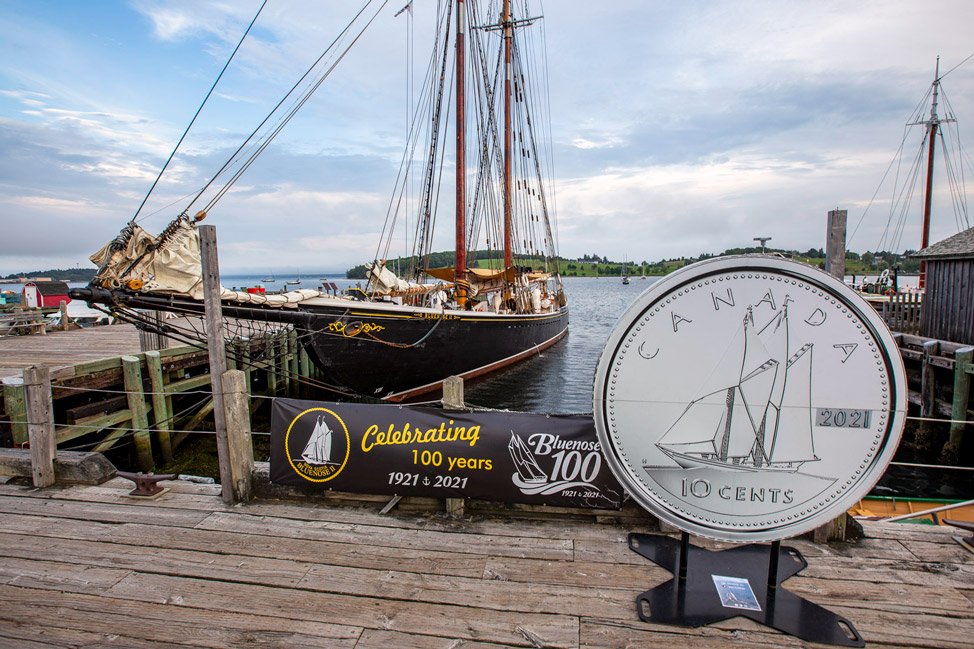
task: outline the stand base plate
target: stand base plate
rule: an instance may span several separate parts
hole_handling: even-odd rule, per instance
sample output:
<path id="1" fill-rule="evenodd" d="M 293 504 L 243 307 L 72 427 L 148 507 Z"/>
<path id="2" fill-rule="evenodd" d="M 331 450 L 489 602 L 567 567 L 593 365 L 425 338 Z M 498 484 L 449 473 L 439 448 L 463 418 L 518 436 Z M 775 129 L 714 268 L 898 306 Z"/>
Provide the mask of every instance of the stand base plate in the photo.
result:
<path id="1" fill-rule="evenodd" d="M 807 567 L 807 562 L 795 548 L 781 547 L 776 577 L 769 581 L 769 554 L 767 546 L 745 545 L 714 552 L 687 544 L 686 579 L 679 578 L 680 568 L 681 541 L 665 536 L 632 533 L 629 537 L 629 548 L 674 574 L 674 578 L 637 596 L 637 611 L 642 621 L 692 627 L 698 627 L 734 617 L 745 617 L 806 641 L 851 647 L 864 647 L 865 643 L 850 621 L 782 588 L 781 583 Z M 731 591 L 722 594 L 720 588 Z"/>

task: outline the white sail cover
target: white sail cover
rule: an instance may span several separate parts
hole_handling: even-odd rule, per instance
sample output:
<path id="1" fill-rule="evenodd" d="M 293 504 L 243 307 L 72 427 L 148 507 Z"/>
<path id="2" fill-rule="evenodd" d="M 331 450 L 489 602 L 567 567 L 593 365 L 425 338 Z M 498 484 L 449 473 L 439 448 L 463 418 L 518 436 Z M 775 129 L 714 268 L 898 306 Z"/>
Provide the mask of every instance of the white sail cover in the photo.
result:
<path id="1" fill-rule="evenodd" d="M 124 249 L 112 251 L 112 241 L 89 258 L 101 269 L 97 279 L 102 285 L 110 288 L 131 287 L 147 293 L 167 293 L 183 295 L 199 300 L 203 299 L 202 270 L 199 235 L 194 223 L 181 218 L 164 244 L 137 225 L 132 225 L 132 232 Z M 231 290 L 221 286 L 221 300 L 249 304 L 283 307 L 294 306 L 307 299 L 319 297 L 321 292 L 311 289 L 302 289 L 281 294 L 260 294 Z"/>
<path id="2" fill-rule="evenodd" d="M 401 295 L 421 293 L 427 293 L 439 288 L 435 285 L 414 283 L 404 280 L 387 268 L 384 261 L 365 264 L 367 270 L 371 291 L 380 295 Z"/>
<path id="3" fill-rule="evenodd" d="M 160 246 L 156 238 L 137 225 L 132 225 L 133 231 L 124 250 L 111 251 L 112 241 L 89 258 L 102 269 L 99 277 L 103 285 L 113 288 L 129 285 L 131 281 L 138 281 L 145 292 L 165 292 L 183 294 L 200 300 L 203 296 L 199 237 L 196 228 L 187 220 L 181 219 L 172 235 Z"/>

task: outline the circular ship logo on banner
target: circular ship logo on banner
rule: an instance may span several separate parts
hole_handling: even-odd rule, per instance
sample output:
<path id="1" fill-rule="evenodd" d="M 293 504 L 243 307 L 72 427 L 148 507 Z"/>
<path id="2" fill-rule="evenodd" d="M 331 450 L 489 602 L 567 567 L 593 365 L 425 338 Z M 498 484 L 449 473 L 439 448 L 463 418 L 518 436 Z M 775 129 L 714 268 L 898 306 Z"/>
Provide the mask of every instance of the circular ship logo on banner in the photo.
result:
<path id="1" fill-rule="evenodd" d="M 872 307 L 845 285 L 819 270 L 790 261 L 764 257 L 728 257 L 696 263 L 666 277 L 642 294 L 616 324 L 600 357 L 595 380 L 594 410 L 597 433 L 612 471 L 637 502 L 667 522 L 696 535 L 736 542 L 780 540 L 812 529 L 839 515 L 874 486 L 891 460 L 904 427 L 907 404 L 905 371 L 890 332 Z"/>
<path id="2" fill-rule="evenodd" d="M 346 465 L 350 451 L 350 442 L 348 430 L 343 420 L 334 411 L 320 407 L 315 407 L 303 411 L 292 420 L 285 435 L 285 449 L 289 463 L 296 473 L 309 481 L 319 483 L 328 481 L 337 476 Z"/>

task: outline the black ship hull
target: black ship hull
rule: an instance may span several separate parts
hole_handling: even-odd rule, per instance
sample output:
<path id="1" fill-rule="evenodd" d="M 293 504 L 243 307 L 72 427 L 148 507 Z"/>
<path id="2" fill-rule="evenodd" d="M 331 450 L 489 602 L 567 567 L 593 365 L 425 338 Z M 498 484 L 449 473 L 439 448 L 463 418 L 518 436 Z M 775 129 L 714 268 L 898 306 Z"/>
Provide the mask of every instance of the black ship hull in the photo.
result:
<path id="1" fill-rule="evenodd" d="M 568 308 L 552 313 L 514 315 L 410 308 L 378 304 L 338 310 L 307 307 L 315 318 L 310 328 L 315 334 L 304 339 L 306 348 L 314 363 L 323 371 L 330 382 L 346 386 L 358 393 L 394 401 L 399 401 L 439 389 L 445 378 L 455 375 L 468 379 L 488 373 L 527 358 L 558 342 L 567 333 Z"/>
<path id="2" fill-rule="evenodd" d="M 230 318 L 293 325 L 312 361 L 322 372 L 326 384 L 357 394 L 394 401 L 401 401 L 439 390 L 446 378 L 456 375 L 467 379 L 486 374 L 530 357 L 558 342 L 568 331 L 568 307 L 549 313 L 527 314 L 502 314 L 409 307 L 385 302 L 352 301 L 334 298 L 316 298 L 291 308 L 240 306 L 226 302 L 222 306 L 223 315 Z M 71 298 L 100 304 L 202 315 L 203 303 L 186 297 L 154 295 L 89 287 L 71 290 Z"/>

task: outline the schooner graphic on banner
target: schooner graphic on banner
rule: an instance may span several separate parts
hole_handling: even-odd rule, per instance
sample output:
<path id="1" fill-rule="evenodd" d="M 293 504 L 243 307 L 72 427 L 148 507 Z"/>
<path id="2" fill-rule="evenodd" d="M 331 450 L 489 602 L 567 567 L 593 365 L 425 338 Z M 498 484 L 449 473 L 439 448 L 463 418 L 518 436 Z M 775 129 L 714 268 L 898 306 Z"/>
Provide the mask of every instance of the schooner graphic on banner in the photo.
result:
<path id="1" fill-rule="evenodd" d="M 319 465 L 323 465 L 331 463 L 332 440 L 333 433 L 326 422 L 320 414 L 310 437 L 301 454 L 301 458 L 310 464 Z"/>
<path id="2" fill-rule="evenodd" d="M 680 466 L 689 469 L 706 466 L 732 471 L 796 471 L 806 463 L 818 461 L 814 448 L 811 395 L 813 343 L 793 345 L 789 336 L 787 300 L 763 326 L 756 323 L 753 307 L 748 305 L 742 327 L 728 351 L 712 374 L 701 396 L 691 401 L 683 412 L 655 445 Z"/>
<path id="3" fill-rule="evenodd" d="M 508 449 L 517 472 L 512 478 L 516 486 L 529 488 L 538 484 L 543 484 L 547 482 L 548 476 L 541 468 L 533 454 L 528 447 L 512 429 L 511 434 L 511 440 L 508 445 Z"/>

